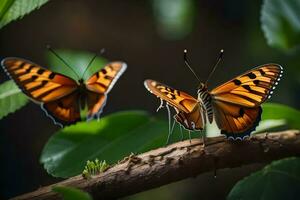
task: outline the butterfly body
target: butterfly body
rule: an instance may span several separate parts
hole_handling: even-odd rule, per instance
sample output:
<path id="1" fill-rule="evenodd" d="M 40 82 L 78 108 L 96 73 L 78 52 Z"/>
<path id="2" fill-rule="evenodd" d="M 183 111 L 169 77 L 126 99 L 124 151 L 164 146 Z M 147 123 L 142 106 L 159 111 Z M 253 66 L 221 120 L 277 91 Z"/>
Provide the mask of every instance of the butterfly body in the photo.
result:
<path id="1" fill-rule="evenodd" d="M 79 83 L 77 91 L 78 93 L 78 97 L 79 105 L 81 105 L 82 110 L 85 107 L 88 96 L 88 90 L 86 86 L 86 84 L 85 84 L 83 79 L 81 79 L 77 82 Z"/>
<path id="2" fill-rule="evenodd" d="M 282 76 L 283 70 L 281 66 L 277 64 L 266 64 L 255 68 L 209 91 L 206 84 L 201 83 L 197 91 L 197 99 L 185 93 L 153 80 L 145 80 L 144 84 L 149 91 L 174 108 L 176 112 L 174 118 L 180 125 L 189 130 L 202 130 L 205 126 L 207 118 L 210 123 L 212 123 L 214 119 L 222 134 L 223 134 L 229 138 L 236 139 L 243 139 L 249 136 L 255 129 L 261 119 L 262 109 L 260 105 L 271 96 L 275 87 Z"/>
<path id="3" fill-rule="evenodd" d="M 197 91 L 198 101 L 200 101 L 204 108 L 206 116 L 211 124 L 213 120 L 213 108 L 211 104 L 212 100 L 211 96 L 206 85 L 204 83 L 200 83 L 199 87 Z"/>
<path id="4" fill-rule="evenodd" d="M 59 73 L 53 72 L 27 60 L 20 58 L 10 57 L 2 60 L 1 64 L 4 70 L 15 82 L 19 87 L 30 99 L 39 104 L 49 117 L 53 120 L 55 124 L 62 126 L 69 125 L 81 120 L 81 109 L 88 108 L 87 119 L 88 120 L 99 117 L 106 102 L 107 95 L 117 80 L 125 70 L 127 66 L 124 62 L 113 62 L 108 64 L 103 68 L 92 75 L 91 77 L 86 80 L 80 78 L 77 82 L 71 78 Z"/>

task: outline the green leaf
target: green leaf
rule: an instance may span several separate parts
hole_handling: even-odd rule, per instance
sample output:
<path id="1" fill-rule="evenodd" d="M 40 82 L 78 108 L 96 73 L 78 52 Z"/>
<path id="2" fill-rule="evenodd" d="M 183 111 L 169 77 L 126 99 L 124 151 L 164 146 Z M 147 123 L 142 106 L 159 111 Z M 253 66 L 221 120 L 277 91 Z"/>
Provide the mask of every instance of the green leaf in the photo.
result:
<path id="1" fill-rule="evenodd" d="M 299 46 L 300 42 L 300 0 L 265 0 L 262 7 L 261 14 L 261 26 L 265 36 L 269 45 L 283 50 L 287 50 L 292 49 Z"/>
<path id="2" fill-rule="evenodd" d="M 300 194 L 300 159 L 294 157 L 292 158 L 288 158 L 273 162 L 269 165 L 265 167 L 261 170 L 245 178 L 237 183 L 234 187 L 229 194 L 227 198 L 229 200 L 236 200 L 269 199 L 275 200 L 290 199 L 298 199 Z"/>
<path id="3" fill-rule="evenodd" d="M 300 128 L 300 118 L 297 116 L 300 116 L 300 111 L 297 110 L 288 106 L 276 103 L 266 103 L 262 105 L 263 109 L 262 116 L 262 120 L 259 124 L 254 133 L 258 133 L 277 129 L 279 128 L 286 127 L 298 129 Z"/>
<path id="4" fill-rule="evenodd" d="M 0 29 L 7 24 L 14 20 L 21 18 L 25 15 L 28 14 L 34 10 L 37 9 L 49 1 L 47 0 L 1 0 L 0 3 Z"/>
<path id="5" fill-rule="evenodd" d="M 65 50 L 61 49 L 62 50 L 55 50 L 56 53 L 68 63 L 77 74 L 81 77 L 82 77 L 85 70 L 88 65 L 93 57 L 95 56 L 95 54 L 87 52 L 79 51 Z M 46 56 L 49 65 L 49 69 L 53 70 L 53 71 L 61 73 L 70 77 L 76 80 L 78 80 L 78 78 L 75 73 L 58 58 L 52 53 L 48 52 Z M 85 80 L 93 74 L 98 71 L 102 68 L 107 64 L 107 60 L 101 57 L 96 57 L 96 58 L 88 69 L 83 78 Z"/>
<path id="6" fill-rule="evenodd" d="M 100 121 L 81 122 L 69 127 L 67 127 L 59 131 L 50 138 L 44 148 L 40 159 L 48 173 L 57 177 L 69 177 L 80 174 L 84 168 L 87 160 L 92 160 L 97 159 L 102 160 L 106 160 L 108 164 L 114 163 L 133 152 L 138 153 L 159 147 L 165 143 L 168 132 L 168 127 L 166 122 L 161 120 L 150 117 L 148 114 L 142 111 L 123 111 L 101 118 Z M 175 134 L 178 136 L 181 134 Z"/>
<path id="7" fill-rule="evenodd" d="M 275 120 L 271 119 L 269 120 L 265 119 L 267 120 L 262 120 L 259 124 L 259 126 L 255 129 L 254 133 L 257 133 L 269 131 L 276 128 L 282 127 L 287 125 L 287 124 L 286 120 L 282 119 L 273 119 Z"/>
<path id="8" fill-rule="evenodd" d="M 15 84 L 12 80 L 10 80 L 5 82 L 0 85 L 0 120 L 8 114 L 14 112 L 28 103 L 28 99 L 20 90 Z"/>
<path id="9" fill-rule="evenodd" d="M 262 118 L 264 120 L 268 120 L 272 119 L 273 120 L 277 120 L 278 123 L 283 123 L 283 119 L 284 120 L 286 125 L 290 128 L 300 129 L 300 111 L 297 110 L 288 106 L 276 103 L 266 103 L 262 105 L 263 109 Z"/>
<path id="10" fill-rule="evenodd" d="M 52 191 L 56 192 L 62 195 L 64 200 L 92 200 L 92 198 L 88 193 L 83 191 L 76 188 L 63 186 L 54 186 L 52 189 Z"/>

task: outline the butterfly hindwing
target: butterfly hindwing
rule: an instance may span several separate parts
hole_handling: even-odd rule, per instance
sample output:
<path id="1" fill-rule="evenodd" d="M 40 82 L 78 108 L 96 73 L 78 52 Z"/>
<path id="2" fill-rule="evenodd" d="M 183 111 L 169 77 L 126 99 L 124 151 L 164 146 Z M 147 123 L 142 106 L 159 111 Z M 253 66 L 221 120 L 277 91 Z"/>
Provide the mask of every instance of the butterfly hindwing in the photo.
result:
<path id="1" fill-rule="evenodd" d="M 282 75 L 283 70 L 281 66 L 276 64 L 266 64 L 249 71 L 239 76 L 212 90 L 210 93 L 212 97 L 212 104 L 215 115 L 214 116 L 218 126 L 221 130 L 221 133 L 234 139 L 242 139 L 250 134 L 258 124 L 261 119 L 262 110 L 260 106 L 267 98 L 269 98 Z"/>
<path id="2" fill-rule="evenodd" d="M 38 65 L 24 59 L 18 58 L 5 58 L 1 63 L 4 69 L 7 73 L 15 82 L 23 92 L 35 102 L 44 103 L 56 100 L 66 95 L 71 93 L 76 90 L 78 86 L 75 81 L 61 74 L 53 72 L 42 67 Z"/>
<path id="3" fill-rule="evenodd" d="M 192 112 L 188 113 L 182 112 L 184 111 L 178 111 L 177 109 L 177 113 L 174 117 L 175 120 L 182 125 L 185 129 L 194 131 L 197 130 L 203 130 L 203 129 L 205 122 L 205 118 L 202 116 L 206 116 L 204 115 L 202 107 L 201 107 L 199 103 L 194 109 Z"/>
<path id="4" fill-rule="evenodd" d="M 99 118 L 100 115 L 104 106 L 105 106 L 107 97 L 106 96 L 105 94 L 101 94 L 89 91 L 87 95 L 87 103 L 88 109 L 87 120 L 90 120 L 94 118 Z"/>
<path id="5" fill-rule="evenodd" d="M 144 83 L 145 87 L 152 93 L 161 99 L 165 101 L 174 108 L 177 114 L 174 117 L 176 121 L 189 130 L 199 130 L 203 129 L 203 115 L 202 108 L 197 100 L 193 97 L 181 91 L 172 88 L 166 85 L 153 80 L 147 79 Z"/>
<path id="6" fill-rule="evenodd" d="M 80 98 L 78 91 L 74 92 L 54 101 L 49 102 L 47 103 L 43 103 L 41 104 L 41 108 L 46 112 L 47 116 L 49 116 L 53 120 L 55 124 L 57 124 L 61 126 L 73 124 L 80 120 L 81 119 L 80 114 L 80 107 L 78 99 Z"/>
<path id="7" fill-rule="evenodd" d="M 126 69 L 127 67 L 126 63 L 122 62 L 113 62 L 108 64 L 103 68 L 99 71 L 92 75 L 86 82 L 86 87 L 88 91 L 87 97 L 88 109 L 88 120 L 93 118 L 95 117 L 99 117 L 106 102 L 107 94 L 112 88 L 118 79 L 123 73 Z"/>
<path id="8" fill-rule="evenodd" d="M 225 134 L 228 138 L 237 139 L 243 139 L 248 136 L 249 136 L 251 132 L 255 130 L 256 127 L 261 119 L 262 110 L 260 106 L 252 108 L 242 107 L 238 105 L 230 104 L 222 102 L 214 102 L 213 105 L 215 115 L 215 119 L 218 126 L 221 130 L 221 134 Z"/>

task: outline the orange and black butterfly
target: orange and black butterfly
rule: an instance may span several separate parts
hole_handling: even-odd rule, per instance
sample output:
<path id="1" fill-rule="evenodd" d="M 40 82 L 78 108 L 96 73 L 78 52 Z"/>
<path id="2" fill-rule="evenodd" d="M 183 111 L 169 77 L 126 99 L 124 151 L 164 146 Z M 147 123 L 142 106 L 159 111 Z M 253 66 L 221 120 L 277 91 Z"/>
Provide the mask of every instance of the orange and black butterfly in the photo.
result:
<path id="1" fill-rule="evenodd" d="M 243 139 L 249 136 L 256 127 L 261 119 L 262 109 L 260 105 L 271 96 L 282 75 L 283 69 L 279 64 L 264 64 L 246 72 L 223 84 L 209 91 L 206 84 L 201 83 L 197 91 L 197 99 L 185 93 L 153 80 L 145 80 L 144 84 L 147 89 L 156 96 L 160 98 L 162 102 L 166 101 L 168 105 L 172 106 L 176 111 L 175 120 L 186 129 L 191 130 L 202 130 L 206 123 L 206 118 L 211 124 L 214 119 L 222 134 L 231 139 Z"/>
<path id="2" fill-rule="evenodd" d="M 81 120 L 81 116 L 80 111 L 87 106 L 87 120 L 99 117 L 106 102 L 108 92 L 110 91 L 115 83 L 126 69 L 126 63 L 122 62 L 111 62 L 99 71 L 93 74 L 89 79 L 85 81 L 81 78 L 77 81 L 74 80 L 62 74 L 51 71 L 27 60 L 13 57 L 9 57 L 2 60 L 1 64 L 3 68 L 25 94 L 33 101 L 40 104 L 42 109 L 46 112 L 47 116 L 53 119 L 54 123 L 61 126 L 73 124 Z"/>

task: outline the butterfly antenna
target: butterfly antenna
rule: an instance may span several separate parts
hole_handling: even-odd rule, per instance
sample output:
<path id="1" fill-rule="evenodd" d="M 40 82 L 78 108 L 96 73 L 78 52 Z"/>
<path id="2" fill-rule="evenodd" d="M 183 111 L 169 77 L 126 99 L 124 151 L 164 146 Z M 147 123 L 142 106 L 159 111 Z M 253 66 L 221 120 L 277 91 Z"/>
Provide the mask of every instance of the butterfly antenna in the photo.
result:
<path id="1" fill-rule="evenodd" d="M 98 55 L 98 53 L 95 53 L 95 54 L 88 64 L 83 73 L 82 77 L 84 77 L 85 74 L 94 61 Z M 99 55 L 100 55 L 104 54 L 105 50 L 105 48 L 102 48 L 100 51 Z"/>
<path id="2" fill-rule="evenodd" d="M 184 62 L 186 65 L 194 75 L 197 79 L 200 83 L 201 82 L 199 78 L 190 65 L 187 58 L 187 49 L 184 49 Z"/>
<path id="3" fill-rule="evenodd" d="M 46 48 L 52 53 L 65 64 L 68 68 L 72 70 L 77 77 L 80 78 L 76 71 L 61 57 L 52 49 L 50 45 L 47 45 Z"/>
<path id="4" fill-rule="evenodd" d="M 207 79 L 205 83 L 206 86 L 208 81 L 210 79 L 216 69 L 218 65 L 222 59 L 224 52 L 223 48 L 222 50 L 221 48 L 219 55 L 215 64 Z"/>

